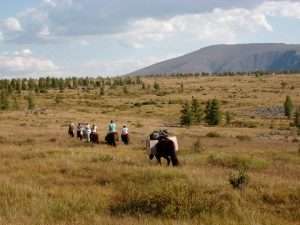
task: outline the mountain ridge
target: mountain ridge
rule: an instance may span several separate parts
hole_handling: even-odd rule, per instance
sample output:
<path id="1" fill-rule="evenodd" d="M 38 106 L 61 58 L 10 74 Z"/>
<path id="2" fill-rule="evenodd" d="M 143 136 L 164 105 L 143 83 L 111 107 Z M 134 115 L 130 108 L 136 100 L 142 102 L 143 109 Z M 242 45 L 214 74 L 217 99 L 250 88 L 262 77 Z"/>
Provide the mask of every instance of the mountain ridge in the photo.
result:
<path id="1" fill-rule="evenodd" d="M 155 75 L 181 73 L 199 73 L 203 72 L 208 73 L 239 72 L 253 72 L 258 70 L 272 72 L 277 72 L 289 70 L 300 71 L 300 44 L 270 43 L 254 43 L 250 44 L 228 44 L 214 45 L 202 48 L 196 51 L 191 52 L 178 57 L 159 62 L 131 73 L 128 75 Z"/>

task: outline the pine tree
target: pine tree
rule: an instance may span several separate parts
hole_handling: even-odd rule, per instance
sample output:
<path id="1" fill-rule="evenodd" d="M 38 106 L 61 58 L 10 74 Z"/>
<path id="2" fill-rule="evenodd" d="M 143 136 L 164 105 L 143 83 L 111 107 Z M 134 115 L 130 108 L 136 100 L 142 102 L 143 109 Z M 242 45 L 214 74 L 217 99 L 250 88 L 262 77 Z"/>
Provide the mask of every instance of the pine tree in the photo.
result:
<path id="1" fill-rule="evenodd" d="M 190 126 L 192 123 L 192 114 L 190 105 L 187 101 L 186 103 L 184 103 L 182 107 L 180 121 L 181 125 Z"/>
<path id="2" fill-rule="evenodd" d="M 296 127 L 300 129 L 300 107 L 298 107 L 295 114 L 294 122 Z"/>
<path id="3" fill-rule="evenodd" d="M 123 88 L 123 92 L 124 94 L 128 94 L 128 90 L 126 84 Z"/>
<path id="4" fill-rule="evenodd" d="M 2 91 L 0 95 L 0 110 L 8 110 L 9 108 L 9 101 L 7 93 L 4 91 Z"/>
<path id="5" fill-rule="evenodd" d="M 179 92 L 182 93 L 184 92 L 184 86 L 183 82 L 181 82 L 180 87 L 180 88 Z"/>
<path id="6" fill-rule="evenodd" d="M 226 121 L 226 125 L 229 125 L 231 123 L 232 119 L 232 114 L 230 112 L 226 112 L 225 117 Z"/>
<path id="7" fill-rule="evenodd" d="M 13 96 L 13 104 L 12 102 L 13 106 L 12 104 L 13 109 L 18 110 L 19 110 L 19 104 L 16 96 Z"/>
<path id="8" fill-rule="evenodd" d="M 153 85 L 153 87 L 156 91 L 160 90 L 160 85 L 155 81 Z"/>
<path id="9" fill-rule="evenodd" d="M 221 123 L 222 115 L 221 117 L 220 105 L 219 101 L 217 99 L 213 99 L 210 104 L 209 110 L 207 116 L 207 121 L 209 125 L 219 125 Z"/>
<path id="10" fill-rule="evenodd" d="M 290 119 L 292 118 L 294 107 L 290 96 L 287 96 L 284 104 L 284 108 L 285 116 L 286 116 Z"/>
<path id="11" fill-rule="evenodd" d="M 59 81 L 58 87 L 59 85 L 59 89 L 61 93 L 64 92 L 65 86 L 64 81 L 65 80 L 61 79 Z"/>
<path id="12" fill-rule="evenodd" d="M 56 95 L 55 100 L 55 102 L 58 106 L 58 104 L 62 103 L 63 99 L 64 98 L 60 95 Z"/>
<path id="13" fill-rule="evenodd" d="M 209 119 L 212 103 L 212 101 L 210 100 L 208 100 L 206 104 L 205 111 L 204 110 L 205 116 L 205 120 L 208 124 L 210 119 Z"/>
<path id="14" fill-rule="evenodd" d="M 28 110 L 33 110 L 35 107 L 34 99 L 32 95 L 33 94 L 29 94 L 27 98 L 28 108 Z"/>
<path id="15" fill-rule="evenodd" d="M 198 124 L 202 122 L 204 115 L 203 109 L 202 108 L 199 102 L 196 98 L 194 98 L 192 99 L 191 110 L 193 118 L 193 122 L 198 123 Z"/>
<path id="16" fill-rule="evenodd" d="M 105 95 L 105 91 L 104 86 L 101 86 L 100 91 L 100 96 L 101 96 Z"/>

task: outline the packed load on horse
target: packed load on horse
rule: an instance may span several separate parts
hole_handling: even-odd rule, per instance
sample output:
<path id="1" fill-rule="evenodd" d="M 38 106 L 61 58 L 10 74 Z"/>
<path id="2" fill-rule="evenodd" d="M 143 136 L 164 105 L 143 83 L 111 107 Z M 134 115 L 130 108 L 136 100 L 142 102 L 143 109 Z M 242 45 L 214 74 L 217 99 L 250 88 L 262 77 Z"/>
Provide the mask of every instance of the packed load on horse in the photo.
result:
<path id="1" fill-rule="evenodd" d="M 176 155 L 176 151 L 178 151 L 178 144 L 176 136 L 170 136 L 167 130 L 158 130 L 160 131 L 155 131 L 150 134 L 149 137 L 146 142 L 146 146 L 149 157 L 152 160 L 154 156 L 160 164 L 161 164 L 161 157 L 165 158 L 167 160 L 168 166 L 172 161 L 172 165 L 175 166 L 179 165 L 179 162 Z"/>

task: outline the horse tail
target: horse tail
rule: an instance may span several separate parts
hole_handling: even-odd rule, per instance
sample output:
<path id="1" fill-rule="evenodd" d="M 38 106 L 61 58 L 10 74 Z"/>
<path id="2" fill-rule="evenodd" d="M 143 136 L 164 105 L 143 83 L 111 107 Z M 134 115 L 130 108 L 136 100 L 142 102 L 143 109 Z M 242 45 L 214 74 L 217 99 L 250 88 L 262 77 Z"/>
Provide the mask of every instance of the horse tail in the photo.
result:
<path id="1" fill-rule="evenodd" d="M 174 144 L 172 140 L 171 143 L 172 141 L 172 146 L 170 146 L 170 153 L 172 164 L 173 166 L 177 166 L 179 165 L 179 161 L 176 155 L 175 145 Z"/>

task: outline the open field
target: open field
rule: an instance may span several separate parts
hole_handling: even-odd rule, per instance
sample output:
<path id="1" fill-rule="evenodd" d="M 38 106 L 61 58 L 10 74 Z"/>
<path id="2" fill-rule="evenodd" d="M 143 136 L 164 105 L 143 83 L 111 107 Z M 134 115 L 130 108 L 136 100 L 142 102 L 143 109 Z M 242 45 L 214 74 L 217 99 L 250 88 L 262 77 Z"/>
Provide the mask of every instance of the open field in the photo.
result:
<path id="1" fill-rule="evenodd" d="M 88 224 L 156 225 L 163 224 L 268 225 L 300 224 L 300 139 L 295 128 L 290 126 L 291 121 L 285 118 L 281 108 L 287 95 L 291 96 L 294 104 L 300 106 L 300 75 L 270 76 L 261 77 L 249 76 L 219 77 L 174 77 L 142 78 L 146 88 L 142 90 L 141 85 L 128 85 L 126 93 L 122 87 L 106 90 L 104 96 L 99 96 L 99 90 L 65 90 L 62 94 L 58 89 L 34 96 L 36 109 L 30 112 L 26 108 L 25 91 L 18 95 L 19 110 L 0 111 L 0 224 L 40 225 L 45 224 L 79 225 Z M 105 135 L 107 124 L 112 119 L 116 120 L 119 129 L 124 122 L 129 127 L 132 143 L 128 146 L 119 145 L 116 149 L 103 144 L 93 145 L 69 138 L 67 134 L 67 127 L 70 122 L 85 122 L 96 123 L 102 141 Z M 223 124 L 217 127 L 210 127 L 204 124 L 192 126 L 188 128 L 179 126 L 181 104 L 186 100 L 191 100 L 193 96 L 203 103 L 215 97 L 221 101 L 221 111 L 232 113 L 233 119 L 229 125 Z M 166 128 L 178 137 L 180 148 L 178 155 L 181 166 L 177 168 L 156 165 L 156 161 L 149 161 L 145 151 L 145 139 L 150 132 L 159 128 Z M 246 167 L 250 182 L 243 190 L 233 189 L 229 182 L 230 174 L 238 171 L 242 167 Z M 155 81 L 160 84 L 160 90 L 153 90 L 152 86 Z M 61 102 L 55 102 L 55 96 L 60 96 Z M 179 90 L 182 83 L 185 89 Z"/>

